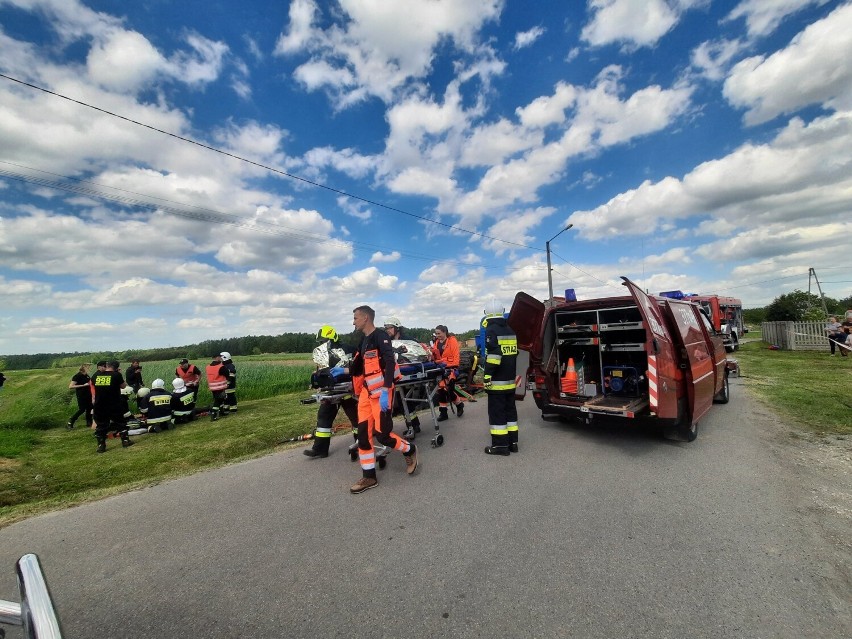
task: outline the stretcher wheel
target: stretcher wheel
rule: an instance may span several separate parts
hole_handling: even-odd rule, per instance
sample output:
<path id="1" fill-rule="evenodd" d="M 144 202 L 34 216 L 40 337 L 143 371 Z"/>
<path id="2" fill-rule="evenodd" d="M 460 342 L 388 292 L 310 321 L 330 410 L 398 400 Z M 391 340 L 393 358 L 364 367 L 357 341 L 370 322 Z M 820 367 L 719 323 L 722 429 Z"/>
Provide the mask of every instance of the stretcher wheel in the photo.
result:
<path id="1" fill-rule="evenodd" d="M 443 445 L 444 441 L 443 435 L 441 434 L 437 434 L 431 441 L 432 448 L 433 447 L 439 447 Z"/>
<path id="2" fill-rule="evenodd" d="M 377 458 L 378 465 L 380 469 L 384 469 L 386 467 L 387 463 L 386 456 L 382 455 L 378 457 Z"/>

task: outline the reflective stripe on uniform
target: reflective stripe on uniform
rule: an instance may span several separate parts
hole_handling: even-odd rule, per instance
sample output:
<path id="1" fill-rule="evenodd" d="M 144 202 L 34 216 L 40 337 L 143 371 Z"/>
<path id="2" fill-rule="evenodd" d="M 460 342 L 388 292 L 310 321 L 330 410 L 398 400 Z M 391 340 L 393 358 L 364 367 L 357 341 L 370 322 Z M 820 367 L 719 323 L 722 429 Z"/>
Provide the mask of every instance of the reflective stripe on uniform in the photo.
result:
<path id="1" fill-rule="evenodd" d="M 508 428 L 504 425 L 490 425 L 490 434 L 495 436 L 508 435 Z"/>
<path id="2" fill-rule="evenodd" d="M 359 459 L 362 470 L 370 470 L 375 469 L 375 455 L 374 450 L 364 451 L 359 448 Z"/>
<path id="3" fill-rule="evenodd" d="M 486 364 L 494 364 L 499 365 L 502 360 L 502 355 L 494 353 L 488 353 L 486 357 Z"/>
<path id="4" fill-rule="evenodd" d="M 332 434 L 332 428 L 323 428 L 317 427 L 316 432 L 316 438 L 330 438 Z"/>
<path id="5" fill-rule="evenodd" d="M 516 388 L 514 380 L 494 380 L 492 379 L 490 388 L 488 390 L 496 391 L 503 390 L 513 390 Z"/>
<path id="6" fill-rule="evenodd" d="M 514 432 L 518 432 L 518 426 L 516 422 L 509 422 L 507 425 L 507 431 Z"/>

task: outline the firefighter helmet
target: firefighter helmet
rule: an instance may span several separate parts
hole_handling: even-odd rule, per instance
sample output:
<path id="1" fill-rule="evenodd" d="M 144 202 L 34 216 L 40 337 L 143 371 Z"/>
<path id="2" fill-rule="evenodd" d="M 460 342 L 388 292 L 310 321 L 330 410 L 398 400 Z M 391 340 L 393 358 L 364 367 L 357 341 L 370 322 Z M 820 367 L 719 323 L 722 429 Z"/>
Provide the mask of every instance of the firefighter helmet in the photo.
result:
<path id="1" fill-rule="evenodd" d="M 505 310 L 503 306 L 497 300 L 492 298 L 486 305 L 484 312 L 485 315 L 490 317 L 495 316 L 501 316 L 504 314 Z"/>
<path id="2" fill-rule="evenodd" d="M 146 387 L 142 387 L 138 390 L 137 394 L 137 398 L 143 398 L 148 396 L 150 392 L 150 389 Z"/>
<path id="3" fill-rule="evenodd" d="M 336 342 L 338 339 L 338 335 L 336 331 L 333 327 L 328 325 L 323 325 L 318 331 L 316 335 L 317 341 L 321 341 L 325 340 L 332 341 Z"/>
<path id="4" fill-rule="evenodd" d="M 151 388 L 154 389 L 163 389 L 165 384 L 163 379 L 157 378 L 151 384 Z"/>
<path id="5" fill-rule="evenodd" d="M 389 316 L 384 321 L 384 326 L 393 326 L 399 329 L 402 325 L 398 317 L 394 316 Z"/>
<path id="6" fill-rule="evenodd" d="M 226 361 L 231 360 L 231 356 L 229 352 L 221 352 L 220 355 L 223 361 Z"/>
<path id="7" fill-rule="evenodd" d="M 173 380 L 172 385 L 175 392 L 183 392 L 185 389 L 185 383 L 183 379 L 178 377 Z"/>
<path id="8" fill-rule="evenodd" d="M 124 395 L 129 396 L 133 395 L 133 389 L 130 385 L 125 387 L 121 389 L 121 394 Z"/>

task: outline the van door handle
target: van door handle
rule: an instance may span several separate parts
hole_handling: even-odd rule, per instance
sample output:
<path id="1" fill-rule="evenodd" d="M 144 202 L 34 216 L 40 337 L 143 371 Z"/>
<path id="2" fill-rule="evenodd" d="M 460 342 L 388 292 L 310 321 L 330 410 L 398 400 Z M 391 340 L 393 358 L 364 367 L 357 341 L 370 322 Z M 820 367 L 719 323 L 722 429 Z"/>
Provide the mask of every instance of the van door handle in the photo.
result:
<path id="1" fill-rule="evenodd" d="M 658 343 L 656 338 L 653 338 L 652 342 L 653 344 L 655 354 L 659 352 L 659 348 Z"/>

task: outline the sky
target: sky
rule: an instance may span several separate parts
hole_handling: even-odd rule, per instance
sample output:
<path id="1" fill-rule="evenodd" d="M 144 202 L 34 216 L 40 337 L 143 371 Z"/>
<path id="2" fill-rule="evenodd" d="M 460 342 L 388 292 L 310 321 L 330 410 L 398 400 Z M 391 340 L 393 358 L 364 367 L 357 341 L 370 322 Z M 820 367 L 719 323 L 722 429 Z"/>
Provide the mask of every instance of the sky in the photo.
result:
<path id="1" fill-rule="evenodd" d="M 825 294 L 840 299 L 852 293 L 852 63 L 852 3 L 826 0 L 509 0 L 165 1 L 0 0 L 0 354 L 89 351 L 175 346 L 224 337 L 316 331 L 324 323 L 348 333 L 354 307 L 367 303 L 377 311 L 377 323 L 394 314 L 408 327 L 447 325 L 452 333 L 474 329 L 492 297 L 508 307 L 519 290 L 544 300 L 548 295 L 546 243 L 550 240 L 554 294 L 573 288 L 581 299 L 625 294 L 620 277 L 627 276 L 652 293 L 675 289 L 740 297 L 747 308 L 766 305 L 780 294 L 809 287 L 809 269 L 814 268 Z"/>

